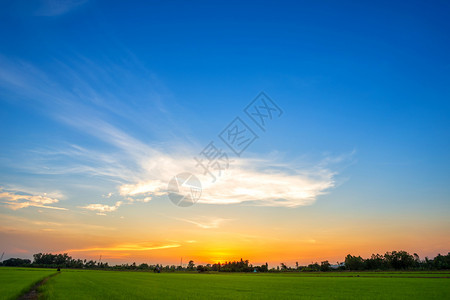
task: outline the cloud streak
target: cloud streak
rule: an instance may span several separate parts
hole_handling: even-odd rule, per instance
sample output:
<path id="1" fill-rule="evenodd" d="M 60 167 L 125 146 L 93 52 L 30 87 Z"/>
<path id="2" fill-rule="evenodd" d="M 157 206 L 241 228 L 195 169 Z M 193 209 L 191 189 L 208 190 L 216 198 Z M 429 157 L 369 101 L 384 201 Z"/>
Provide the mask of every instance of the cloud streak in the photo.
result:
<path id="1" fill-rule="evenodd" d="M 180 244 L 157 245 L 135 244 L 123 244 L 119 245 L 106 247 L 96 247 L 76 249 L 71 249 L 63 251 L 62 252 L 83 252 L 104 251 L 147 251 L 165 249 L 173 248 L 177 248 L 181 246 Z"/>
<path id="2" fill-rule="evenodd" d="M 39 7 L 35 13 L 38 16 L 57 16 L 65 14 L 73 10 L 87 2 L 87 0 L 39 0 Z"/>
<path id="3" fill-rule="evenodd" d="M 16 210 L 28 207 L 35 207 L 51 209 L 58 210 L 67 210 L 66 208 L 58 207 L 49 204 L 54 204 L 59 202 L 59 199 L 53 198 L 49 196 L 45 193 L 42 195 L 37 195 L 25 194 L 19 191 L 7 191 L 0 188 L 0 201 L 11 209 Z"/>
<path id="4" fill-rule="evenodd" d="M 220 224 L 221 224 L 226 221 L 230 221 L 230 219 L 225 219 L 219 218 L 211 219 L 208 221 L 203 221 L 203 222 L 191 220 L 189 219 L 179 218 L 175 218 L 173 219 L 196 225 L 197 226 L 204 229 L 214 229 L 219 228 Z"/>
<path id="5" fill-rule="evenodd" d="M 100 213 L 112 212 L 117 210 L 122 204 L 122 201 L 118 201 L 112 206 L 104 204 L 90 204 L 86 206 L 80 207 L 87 210 L 96 211 Z"/>

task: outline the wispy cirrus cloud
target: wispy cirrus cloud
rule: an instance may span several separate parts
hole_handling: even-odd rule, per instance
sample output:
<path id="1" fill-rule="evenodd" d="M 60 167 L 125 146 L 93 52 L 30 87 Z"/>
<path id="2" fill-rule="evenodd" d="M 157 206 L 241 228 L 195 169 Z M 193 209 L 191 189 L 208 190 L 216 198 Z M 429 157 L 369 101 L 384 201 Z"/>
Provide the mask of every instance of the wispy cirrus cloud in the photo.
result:
<path id="1" fill-rule="evenodd" d="M 49 168 L 34 167 L 35 172 L 43 174 L 87 174 L 107 179 L 117 183 L 117 190 L 104 192 L 118 193 L 124 201 L 132 202 L 137 201 L 147 202 L 156 197 L 161 197 L 167 193 L 167 184 L 172 177 L 182 172 L 191 172 L 201 179 L 203 191 L 199 204 L 220 205 L 239 204 L 261 206 L 295 207 L 313 204 L 318 197 L 326 193 L 336 185 L 335 178 L 338 173 L 332 169 L 334 164 L 338 163 L 344 159 L 327 156 L 313 164 L 304 164 L 275 155 L 269 157 L 257 155 L 234 159 L 229 168 L 214 184 L 210 177 L 202 175 L 203 170 L 196 169 L 193 157 L 200 149 L 194 150 L 192 145 L 180 144 L 168 149 L 167 144 L 163 147 L 148 143 L 114 125 L 112 121 L 102 117 L 102 109 L 119 114 L 123 106 L 111 107 L 105 99 L 109 96 L 97 90 L 86 81 L 77 76 L 77 69 L 68 69 L 73 73 L 71 77 L 80 87 L 75 94 L 54 82 L 43 72 L 33 67 L 25 68 L 28 64 L 20 63 L 21 69 L 7 63 L 7 70 L 0 71 L 0 80 L 10 88 L 19 92 L 25 90 L 33 93 L 34 98 L 43 99 L 38 101 L 49 101 L 52 106 L 51 115 L 57 120 L 95 138 L 108 146 L 107 151 L 94 149 L 78 145 L 72 145 L 63 149 L 57 148 L 52 151 L 43 151 L 42 156 L 48 157 Z M 121 204 L 117 201 L 115 205 L 93 203 L 83 207 L 101 214 L 117 210 Z M 51 160 L 55 157 L 66 157 L 63 165 L 51 164 Z M 40 76 L 30 76 L 24 69 Z M 69 115 L 61 111 L 72 111 Z M 87 106 L 82 103 L 91 104 Z"/>
<path id="2" fill-rule="evenodd" d="M 262 206 L 295 207 L 313 204 L 320 195 L 325 194 L 331 188 L 335 186 L 336 171 L 331 170 L 332 165 L 343 161 L 348 158 L 333 159 L 329 156 L 313 165 L 303 166 L 299 163 L 286 161 L 279 157 L 234 159 L 228 170 L 213 184 L 210 177 L 202 175 L 195 166 L 191 149 L 184 147 L 185 151 L 178 152 L 171 154 L 151 147 L 133 138 L 110 125 L 105 128 L 101 126 L 92 126 L 90 132 L 96 130 L 93 134 L 102 136 L 102 140 L 115 147 L 118 152 L 100 153 L 77 146 L 71 146 L 72 149 L 60 151 L 59 155 L 66 155 L 72 159 L 77 156 L 77 163 L 71 168 L 70 164 L 59 167 L 54 167 L 50 170 L 39 168 L 39 172 L 72 173 L 86 174 L 108 178 L 118 183 L 118 193 L 126 200 L 131 202 L 136 201 L 148 202 L 154 197 L 159 197 L 167 194 L 167 184 L 172 177 L 182 172 L 190 171 L 200 178 L 203 186 L 202 195 L 199 203 L 216 205 L 239 204 Z M 82 208 L 104 213 L 114 211 L 121 205 L 111 205 L 91 204 Z"/>
<path id="3" fill-rule="evenodd" d="M 178 147 L 178 152 L 162 151 L 151 147 L 109 126 L 107 131 L 100 129 L 104 141 L 114 146 L 118 152 L 98 155 L 97 160 L 90 165 L 90 160 L 93 154 L 90 150 L 77 152 L 81 160 L 86 159 L 84 166 L 79 160 L 76 167 L 71 171 L 109 178 L 118 182 L 117 190 L 119 195 L 129 202 L 138 201 L 147 202 L 156 197 L 167 195 L 167 184 L 172 177 L 182 172 L 190 172 L 197 175 L 202 183 L 202 194 L 199 204 L 240 204 L 262 206 L 297 207 L 314 203 L 319 196 L 325 194 L 336 184 L 335 177 L 338 173 L 331 169 L 333 165 L 345 160 L 345 157 L 337 160 L 327 157 L 313 165 L 302 165 L 301 163 L 284 160 L 280 157 L 260 158 L 256 157 L 234 159 L 228 170 L 214 183 L 208 175 L 202 175 L 200 170 L 196 168 L 191 149 L 184 147 L 185 151 L 179 151 L 183 146 Z M 96 209 L 100 212 L 104 206 L 96 205 L 89 208 Z M 110 210 L 118 209 L 118 205 L 106 207 Z"/>
<path id="4" fill-rule="evenodd" d="M 199 221 L 195 220 L 180 218 L 173 218 L 173 219 L 185 222 L 196 225 L 197 226 L 204 229 L 214 229 L 219 228 L 222 223 L 228 221 L 232 220 L 230 219 L 216 218 L 211 218 L 207 217 L 209 218 L 202 218 L 206 220 L 203 220 Z"/>
<path id="5" fill-rule="evenodd" d="M 168 244 L 164 245 L 144 244 L 140 243 L 142 244 L 122 244 L 103 247 L 94 247 L 75 249 L 69 249 L 62 252 L 80 252 L 113 251 L 145 251 L 165 249 L 182 247 L 181 246 L 180 244 Z"/>
<path id="6" fill-rule="evenodd" d="M 0 187 L 0 201 L 5 205 L 14 210 L 29 207 L 35 207 L 51 209 L 58 210 L 67 210 L 66 208 L 58 207 L 51 205 L 59 202 L 59 199 L 53 198 L 45 193 L 41 195 L 36 195 L 26 194 L 20 191 L 10 191 L 4 190 Z"/>
<path id="7" fill-rule="evenodd" d="M 73 10 L 89 1 L 87 0 L 42 0 L 38 1 L 38 6 L 35 11 L 35 15 L 40 16 L 57 16 L 65 14 Z"/>

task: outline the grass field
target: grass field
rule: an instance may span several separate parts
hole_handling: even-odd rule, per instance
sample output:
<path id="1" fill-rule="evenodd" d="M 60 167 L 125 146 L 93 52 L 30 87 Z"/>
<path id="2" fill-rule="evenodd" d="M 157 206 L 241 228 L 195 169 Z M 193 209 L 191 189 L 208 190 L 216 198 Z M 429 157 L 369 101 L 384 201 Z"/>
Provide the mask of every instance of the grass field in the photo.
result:
<path id="1" fill-rule="evenodd" d="M 419 273 L 413 272 L 407 273 L 355 273 L 291 274 L 231 274 L 227 273 L 213 274 L 179 273 L 163 273 L 159 274 L 140 272 L 88 271 L 64 270 L 61 274 L 49 280 L 41 289 L 45 297 L 49 299 L 65 299 L 69 298 L 88 299 L 176 298 L 191 299 L 205 298 L 234 299 L 315 298 L 324 298 L 347 299 L 351 298 L 366 299 L 443 299 L 450 297 L 450 272 L 430 273 Z M 361 277 L 347 277 L 357 275 Z"/>
<path id="2" fill-rule="evenodd" d="M 308 299 L 312 298 L 339 299 L 450 299 L 450 272 L 366 272 L 290 273 L 267 273 L 263 274 L 223 273 L 202 274 L 194 273 L 164 273 L 112 271 L 78 270 L 62 270 L 62 272 L 51 278 L 43 285 L 39 289 L 44 299 L 157 299 L 165 298 L 190 299 L 208 298 L 217 299 L 282 299 L 297 298 Z M 0 299 L 13 299 L 40 280 L 55 273 L 55 270 L 15 268 L 0 268 Z"/>
<path id="3" fill-rule="evenodd" d="M 18 268 L 0 267 L 0 299 L 14 299 L 31 288 L 35 284 L 50 275 L 57 272 L 53 269 L 40 269 L 22 268 Z"/>

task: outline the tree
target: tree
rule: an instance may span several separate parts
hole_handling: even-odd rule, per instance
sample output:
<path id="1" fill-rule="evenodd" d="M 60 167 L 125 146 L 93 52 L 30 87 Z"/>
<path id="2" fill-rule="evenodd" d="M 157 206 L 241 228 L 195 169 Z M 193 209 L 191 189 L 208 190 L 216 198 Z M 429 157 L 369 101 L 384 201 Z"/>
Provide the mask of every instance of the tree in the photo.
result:
<path id="1" fill-rule="evenodd" d="M 450 252 L 445 256 L 444 256 L 440 254 L 434 258 L 432 264 L 434 268 L 439 270 L 446 269 L 450 269 Z"/>
<path id="2" fill-rule="evenodd" d="M 208 269 L 202 265 L 198 265 L 197 267 L 197 271 L 201 273 L 206 271 Z"/>
<path id="3" fill-rule="evenodd" d="M 10 258 L 8 259 L 3 261 L 2 265 L 4 266 L 19 267 L 23 267 L 30 266 L 31 262 L 32 261 L 28 259 L 14 258 Z"/>
<path id="4" fill-rule="evenodd" d="M 321 263 L 320 270 L 323 271 L 329 271 L 330 269 L 331 264 L 327 261 L 322 261 Z"/>
<path id="5" fill-rule="evenodd" d="M 216 264 L 211 265 L 213 266 L 211 267 L 212 271 L 221 271 L 221 264 L 220 262 Z"/>
<path id="6" fill-rule="evenodd" d="M 187 267 L 188 270 L 194 270 L 195 265 L 193 260 L 190 260 Z"/>
<path id="7" fill-rule="evenodd" d="M 372 270 L 379 270 L 388 268 L 388 267 L 385 260 L 383 256 L 378 254 L 372 254 L 371 258 L 365 260 L 365 269 Z"/>
<path id="8" fill-rule="evenodd" d="M 364 259 L 359 256 L 358 257 L 348 254 L 345 259 L 345 263 L 346 267 L 350 270 L 363 270 L 364 268 Z"/>
<path id="9" fill-rule="evenodd" d="M 302 270 L 305 271 L 320 271 L 320 265 L 316 262 L 317 263 L 310 264 Z"/>
<path id="10" fill-rule="evenodd" d="M 408 269 L 413 267 L 415 262 L 414 257 L 405 251 L 394 251 L 390 252 L 386 252 L 384 256 L 385 259 L 389 266 L 397 270 L 400 269 Z"/>

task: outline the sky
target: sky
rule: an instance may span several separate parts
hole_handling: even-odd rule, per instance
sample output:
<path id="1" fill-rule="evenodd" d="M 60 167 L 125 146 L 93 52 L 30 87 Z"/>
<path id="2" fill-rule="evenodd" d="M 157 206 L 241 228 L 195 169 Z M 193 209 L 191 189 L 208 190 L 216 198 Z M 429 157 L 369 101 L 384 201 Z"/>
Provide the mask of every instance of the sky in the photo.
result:
<path id="1" fill-rule="evenodd" d="M 37 252 L 67 253 L 71 256 L 120 263 L 178 264 L 192 259 L 197 263 L 212 263 L 245 258 L 256 264 L 306 264 L 328 260 L 332 263 L 343 261 L 347 254 L 367 256 L 399 249 L 429 257 L 450 251 L 450 30 L 450 4 L 445 1 L 372 2 L 332 1 L 303 2 L 299 1 L 135 1 L 0 1 L 0 251 L 6 259 L 12 257 L 30 258 Z M 176 194 L 195 200 L 193 205 L 176 205 L 171 199 Z M 184 180 L 183 173 L 200 182 L 201 187 Z M 169 185 L 172 179 L 180 184 L 178 194 Z"/>

